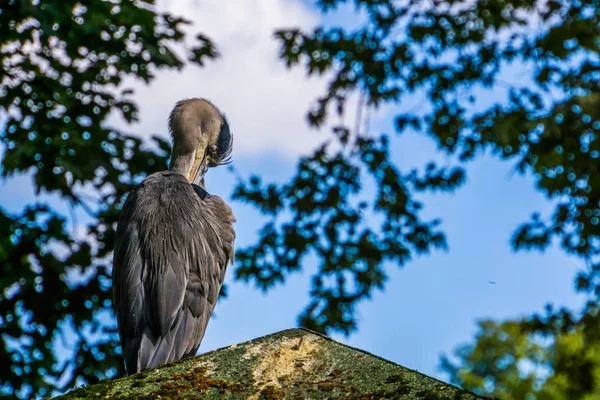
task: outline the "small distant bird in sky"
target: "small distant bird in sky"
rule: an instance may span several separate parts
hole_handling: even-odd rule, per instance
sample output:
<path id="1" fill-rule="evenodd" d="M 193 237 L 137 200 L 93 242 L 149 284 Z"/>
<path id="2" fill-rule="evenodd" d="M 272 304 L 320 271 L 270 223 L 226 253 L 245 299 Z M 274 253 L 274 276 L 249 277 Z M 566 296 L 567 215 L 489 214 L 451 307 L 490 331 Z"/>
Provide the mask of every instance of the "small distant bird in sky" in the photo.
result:
<path id="1" fill-rule="evenodd" d="M 159 172 L 150 175 L 128 195 L 119 220 L 115 243 L 113 277 L 113 295 L 126 371 L 130 374 L 193 356 L 197 351 L 214 308 L 224 279 L 227 265 L 233 261 L 235 233 L 233 226 L 235 219 L 231 209 L 220 197 L 210 194 L 205 190 L 204 177 L 209 168 L 230 163 L 233 140 L 227 119 L 209 100 L 195 98 L 178 102 L 169 116 L 169 127 L 173 142 L 169 171 Z"/>

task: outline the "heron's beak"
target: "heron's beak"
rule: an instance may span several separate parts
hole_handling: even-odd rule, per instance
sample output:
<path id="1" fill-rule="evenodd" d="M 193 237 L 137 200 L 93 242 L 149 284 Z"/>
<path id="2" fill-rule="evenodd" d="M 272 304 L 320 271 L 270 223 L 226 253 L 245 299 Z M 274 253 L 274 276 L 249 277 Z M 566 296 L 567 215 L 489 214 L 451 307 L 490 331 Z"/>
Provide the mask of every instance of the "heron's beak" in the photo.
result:
<path id="1" fill-rule="evenodd" d="M 200 158 L 195 159 L 194 163 L 192 167 L 189 179 L 190 183 L 193 183 L 199 185 L 203 180 L 204 176 L 208 169 L 208 164 L 205 156 L 204 155 Z"/>

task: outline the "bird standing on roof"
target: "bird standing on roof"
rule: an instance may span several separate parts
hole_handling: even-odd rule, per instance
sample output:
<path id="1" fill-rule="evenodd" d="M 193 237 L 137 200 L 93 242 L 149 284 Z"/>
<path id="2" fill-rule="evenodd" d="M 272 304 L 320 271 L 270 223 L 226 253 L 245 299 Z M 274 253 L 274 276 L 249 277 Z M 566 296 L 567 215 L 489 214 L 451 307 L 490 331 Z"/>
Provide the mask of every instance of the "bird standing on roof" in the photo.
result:
<path id="1" fill-rule="evenodd" d="M 235 220 L 232 210 L 220 197 L 208 194 L 204 186 L 204 176 L 209 168 L 230 163 L 233 140 L 226 117 L 208 100 L 195 98 L 178 102 L 169 116 L 169 126 L 173 141 L 173 145 L 169 171 L 159 172 L 150 175 L 130 193 L 123 207 L 116 233 L 113 274 L 113 295 L 126 371 L 130 374 L 196 355 L 208 322 L 214 309 L 225 275 L 227 265 L 233 261 L 235 232 L 232 224 Z"/>

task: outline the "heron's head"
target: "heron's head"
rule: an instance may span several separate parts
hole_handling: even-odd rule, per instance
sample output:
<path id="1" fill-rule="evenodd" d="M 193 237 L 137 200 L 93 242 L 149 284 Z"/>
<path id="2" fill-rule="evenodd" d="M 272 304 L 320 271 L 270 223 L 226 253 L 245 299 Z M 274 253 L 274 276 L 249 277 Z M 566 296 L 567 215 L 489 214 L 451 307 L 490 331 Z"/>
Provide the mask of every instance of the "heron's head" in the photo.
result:
<path id="1" fill-rule="evenodd" d="M 204 99 L 196 98 L 192 99 L 179 101 L 171 113 L 169 119 L 169 126 L 173 141 L 170 170 L 176 170 L 185 175 L 190 182 L 204 187 L 203 179 L 208 169 L 231 162 L 231 156 L 233 140 L 226 117 L 218 108 L 209 101 Z"/>

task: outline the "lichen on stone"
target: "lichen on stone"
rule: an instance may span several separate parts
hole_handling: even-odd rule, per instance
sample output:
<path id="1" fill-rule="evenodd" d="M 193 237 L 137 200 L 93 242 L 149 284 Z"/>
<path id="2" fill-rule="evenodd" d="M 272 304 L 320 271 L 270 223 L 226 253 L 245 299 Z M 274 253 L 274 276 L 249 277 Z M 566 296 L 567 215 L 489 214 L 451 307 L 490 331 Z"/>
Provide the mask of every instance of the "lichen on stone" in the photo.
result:
<path id="1" fill-rule="evenodd" d="M 470 400 L 483 398 L 458 388 L 357 349 L 352 348 L 310 331 L 302 329 L 291 329 L 243 343 L 206 353 L 200 356 L 123 378 L 100 382 L 99 384 L 77 389 L 57 398 L 63 400 L 113 399 L 117 400 L 182 399 L 264 399 L 271 400 L 287 398 L 312 399 L 381 399 L 430 400 Z"/>

